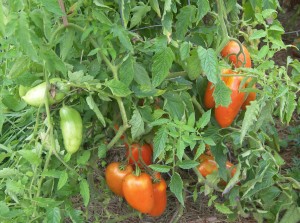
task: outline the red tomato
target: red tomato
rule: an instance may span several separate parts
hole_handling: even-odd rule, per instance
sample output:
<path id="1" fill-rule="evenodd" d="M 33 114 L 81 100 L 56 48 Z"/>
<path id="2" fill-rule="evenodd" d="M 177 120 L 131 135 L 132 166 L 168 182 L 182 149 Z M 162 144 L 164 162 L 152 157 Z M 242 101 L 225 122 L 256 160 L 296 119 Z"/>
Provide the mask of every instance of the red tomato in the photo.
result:
<path id="1" fill-rule="evenodd" d="M 152 209 L 148 214 L 152 216 L 158 216 L 162 215 L 166 208 L 167 202 L 167 196 L 166 191 L 167 185 L 165 181 L 160 175 L 161 174 L 157 174 L 158 177 L 157 178 L 161 181 L 154 183 L 153 184 L 154 201 L 154 205 Z"/>
<path id="2" fill-rule="evenodd" d="M 107 184 L 112 191 L 116 194 L 122 197 L 123 197 L 122 185 L 123 179 L 124 181 L 125 176 L 133 172 L 133 169 L 131 165 L 127 165 L 124 170 L 120 169 L 120 163 L 118 162 L 113 162 L 108 165 L 105 171 L 105 176 Z"/>
<path id="3" fill-rule="evenodd" d="M 246 47 L 242 45 L 242 49 L 244 53 L 244 56 L 241 52 L 241 50 L 239 44 L 235 41 L 229 41 L 226 46 L 225 46 L 221 52 L 221 55 L 224 59 L 224 57 L 228 57 L 229 61 L 234 64 L 234 66 L 238 68 L 243 66 L 249 68 L 251 68 L 251 60 L 250 55 Z"/>
<path id="4" fill-rule="evenodd" d="M 236 117 L 244 101 L 245 96 L 245 92 L 239 92 L 239 88 L 241 81 L 241 77 L 237 76 L 227 76 L 229 77 L 224 77 L 222 78 L 226 85 L 230 88 L 231 92 L 231 100 L 232 100 L 231 104 L 227 107 L 222 106 L 218 106 L 215 110 L 215 117 L 220 126 L 223 128 L 230 126 Z M 230 70 L 226 70 L 225 72 L 230 74 L 231 73 L 229 72 L 234 73 L 234 72 Z"/>
<path id="5" fill-rule="evenodd" d="M 201 154 L 199 158 L 200 162 L 201 163 L 207 160 L 214 160 L 214 157 L 210 155 L 202 154 L 202 156 Z"/>
<path id="6" fill-rule="evenodd" d="M 246 110 L 246 106 L 250 105 L 250 102 L 256 99 L 256 93 L 254 92 L 250 92 L 248 95 L 248 96 L 244 102 L 241 108 L 244 110 Z M 255 88 L 255 85 L 252 87 Z"/>
<path id="7" fill-rule="evenodd" d="M 122 185 L 122 188 L 124 196 L 129 205 L 135 209 L 143 213 L 149 213 L 153 209 L 154 203 L 154 194 L 152 182 L 151 177 L 146 173 L 141 173 L 141 175 L 137 176 L 133 174 L 128 174 L 125 178 Z"/>
<path id="8" fill-rule="evenodd" d="M 143 166 L 139 163 L 139 150 L 140 148 L 140 153 L 141 157 L 146 165 L 148 165 L 152 164 L 152 160 L 153 152 L 152 146 L 149 144 L 145 144 L 141 146 L 140 144 L 134 143 L 136 144 L 132 144 L 130 148 L 132 156 L 129 160 L 129 164 L 131 164 L 131 165 L 135 163 L 134 160 L 137 162 L 139 167 Z M 127 147 L 127 151 L 126 155 L 127 157 L 129 156 L 129 152 L 128 145 L 124 145 Z"/>
<path id="9" fill-rule="evenodd" d="M 210 109 L 214 107 L 215 106 L 215 102 L 213 96 L 214 87 L 213 86 L 211 82 L 208 82 L 205 93 L 204 98 L 204 104 L 207 109 Z"/>

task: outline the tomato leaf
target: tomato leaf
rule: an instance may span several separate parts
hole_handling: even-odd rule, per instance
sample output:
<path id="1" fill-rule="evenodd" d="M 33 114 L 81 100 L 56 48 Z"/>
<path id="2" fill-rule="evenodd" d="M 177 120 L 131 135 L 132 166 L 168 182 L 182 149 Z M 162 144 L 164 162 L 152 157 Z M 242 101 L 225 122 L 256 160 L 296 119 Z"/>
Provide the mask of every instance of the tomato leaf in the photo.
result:
<path id="1" fill-rule="evenodd" d="M 90 199 L 90 191 L 88 183 L 86 179 L 82 179 L 80 182 L 80 193 L 83 199 L 83 202 L 86 207 L 87 207 L 88 204 Z"/>
<path id="2" fill-rule="evenodd" d="M 183 169 L 190 169 L 199 165 L 199 162 L 198 161 L 190 160 L 184 160 L 182 161 L 177 163 L 178 166 Z"/>
<path id="3" fill-rule="evenodd" d="M 168 132 L 166 126 L 162 126 L 156 133 L 154 139 L 154 145 L 153 158 L 154 160 L 160 156 L 165 150 L 165 148 L 167 140 Z"/>
<path id="4" fill-rule="evenodd" d="M 197 7 L 198 9 L 196 19 L 197 17 L 197 23 L 199 23 L 206 14 L 210 11 L 210 7 L 209 2 L 208 0 L 198 0 L 197 3 Z"/>
<path id="5" fill-rule="evenodd" d="M 205 112 L 197 122 L 196 124 L 197 128 L 201 129 L 205 127 L 209 122 L 211 117 L 211 110 L 209 110 Z"/>
<path id="6" fill-rule="evenodd" d="M 156 52 L 154 56 L 153 55 L 152 74 L 152 83 L 153 87 L 156 87 L 160 85 L 168 75 L 169 73 L 169 69 L 171 68 L 173 61 L 175 57 L 173 51 L 171 50 L 172 49 L 168 47 L 166 48 L 159 50 L 161 51 Z"/>
<path id="7" fill-rule="evenodd" d="M 71 29 L 67 29 L 63 36 L 62 35 L 62 39 L 60 43 L 60 55 L 63 61 L 64 61 L 69 54 L 69 53 L 73 46 L 73 42 L 75 38 L 75 32 Z"/>
<path id="8" fill-rule="evenodd" d="M 176 17 L 177 20 L 175 24 L 176 34 L 177 39 L 181 40 L 184 39 L 186 32 L 187 34 L 188 28 L 189 26 L 194 19 L 196 10 L 196 7 L 192 5 L 188 5 L 183 7 L 182 7 Z"/>
<path id="9" fill-rule="evenodd" d="M 161 14 L 159 6 L 158 0 L 150 0 L 150 4 L 154 11 L 157 13 L 158 17 L 161 17 Z"/>
<path id="10" fill-rule="evenodd" d="M 141 23 L 142 20 L 151 9 L 151 7 L 147 5 L 146 6 L 143 2 L 139 2 L 137 6 L 136 6 L 131 10 L 133 15 L 130 21 L 131 21 L 130 25 L 130 29 L 137 25 Z"/>
<path id="11" fill-rule="evenodd" d="M 205 49 L 201 46 L 199 46 L 197 50 L 198 56 L 200 60 L 201 66 L 205 75 L 206 75 L 208 80 L 213 83 L 216 84 L 220 79 L 220 75 L 217 75 L 221 72 L 219 72 L 218 61 L 216 53 L 213 49 Z"/>
<path id="12" fill-rule="evenodd" d="M 83 216 L 82 215 L 82 211 L 75 209 L 72 207 L 67 207 L 66 212 L 68 216 L 72 221 L 74 223 L 79 223 L 84 222 Z"/>
<path id="13" fill-rule="evenodd" d="M 144 126 L 144 122 L 139 111 L 140 110 L 135 109 L 133 112 L 133 114 L 131 120 L 129 122 L 131 126 L 131 134 L 133 139 L 135 139 L 139 137 L 144 134 L 145 131 Z"/>
<path id="14" fill-rule="evenodd" d="M 131 94 L 132 92 L 130 90 L 125 84 L 118 80 L 114 79 L 111 80 L 106 82 L 106 84 L 111 90 L 113 94 L 114 95 L 120 97 L 125 97 Z"/>
<path id="15" fill-rule="evenodd" d="M 120 42 L 125 48 L 131 52 L 133 52 L 133 47 L 127 32 L 122 26 L 114 24 L 111 30 L 111 31 L 116 38 L 117 36 Z"/>
<path id="16" fill-rule="evenodd" d="M 60 209 L 58 207 L 54 207 L 54 208 L 48 210 L 46 214 L 47 222 L 52 223 L 57 223 L 61 222 L 61 216 Z"/>
<path id="17" fill-rule="evenodd" d="M 214 205 L 217 210 L 221 213 L 223 214 L 227 214 L 228 215 L 233 213 L 228 207 L 223 204 L 215 203 Z"/>
<path id="18" fill-rule="evenodd" d="M 255 30 L 251 36 L 250 35 L 249 40 L 260 39 L 266 36 L 267 34 L 265 30 Z"/>
<path id="19" fill-rule="evenodd" d="M 104 117 L 101 112 L 97 106 L 97 105 L 93 99 L 93 98 L 91 95 L 87 97 L 86 100 L 87 103 L 90 108 L 90 109 L 94 111 L 98 119 L 102 124 L 105 128 L 106 127 L 106 123 Z"/>
<path id="20" fill-rule="evenodd" d="M 196 50 L 192 50 L 191 52 L 191 56 L 189 56 L 186 60 L 186 66 L 184 66 L 184 68 L 187 72 L 190 79 L 193 80 L 197 79 L 201 74 L 202 71 L 201 66 L 200 60 L 199 58 Z"/>
<path id="21" fill-rule="evenodd" d="M 91 151 L 87 150 L 85 151 L 77 157 L 77 164 L 80 165 L 85 165 L 87 164 L 89 160 L 91 155 Z"/>
<path id="22" fill-rule="evenodd" d="M 62 171 L 60 175 L 59 182 L 58 180 L 57 190 L 59 190 L 67 183 L 68 179 L 68 173 L 66 171 Z"/>
<path id="23" fill-rule="evenodd" d="M 180 203 L 184 206 L 183 193 L 183 182 L 180 176 L 176 171 L 172 176 L 171 179 L 169 186 L 172 193 L 174 193 L 174 194 Z"/>
<path id="24" fill-rule="evenodd" d="M 197 160 L 200 156 L 200 155 L 204 153 L 205 149 L 205 144 L 202 140 L 201 142 L 198 148 L 197 147 L 196 153 L 194 157 L 194 160 Z"/>
<path id="25" fill-rule="evenodd" d="M 190 50 L 190 46 L 189 42 L 183 42 L 180 46 L 180 50 L 179 48 L 180 53 L 180 57 L 182 61 L 186 60 L 189 56 Z"/>
<path id="26" fill-rule="evenodd" d="M 135 62 L 132 56 L 130 54 L 127 59 L 123 62 L 119 70 L 119 75 L 120 81 L 124 83 L 125 85 L 129 86 L 133 79 L 135 74 L 134 68 L 134 64 Z"/>
<path id="27" fill-rule="evenodd" d="M 134 63 L 134 80 L 140 85 L 145 86 L 149 86 L 151 85 L 151 81 L 147 72 L 145 68 L 139 63 Z"/>
<path id="28" fill-rule="evenodd" d="M 247 107 L 245 114 L 245 116 L 243 120 L 241 131 L 240 142 L 241 145 L 243 141 L 246 134 L 249 130 L 251 126 L 255 123 L 256 123 L 258 114 L 259 114 L 259 105 L 257 101 L 251 101 L 250 105 L 248 106 Z"/>
<path id="29" fill-rule="evenodd" d="M 300 220 L 300 207 L 295 207 L 297 206 L 293 205 L 289 207 L 284 215 L 280 221 L 280 223 L 287 223 L 285 222 L 292 223 L 298 223 Z"/>
<path id="30" fill-rule="evenodd" d="M 286 113 L 285 117 L 285 121 L 288 125 L 290 121 L 292 117 L 292 115 L 293 113 L 296 108 L 297 105 L 296 100 L 296 94 L 292 92 L 288 92 L 287 97 L 286 105 L 286 109 L 285 113 Z"/>
<path id="31" fill-rule="evenodd" d="M 226 85 L 223 81 L 219 81 L 215 86 L 215 89 L 213 93 L 213 96 L 216 104 L 215 107 L 218 107 L 220 105 L 226 107 L 231 103 L 231 91 Z"/>
<path id="32" fill-rule="evenodd" d="M 39 165 L 41 162 L 42 161 L 36 152 L 30 150 L 22 149 L 24 150 L 19 150 L 18 153 L 26 160 L 31 164 L 34 165 Z"/>
<path id="33" fill-rule="evenodd" d="M 171 169 L 171 167 L 166 165 L 153 164 L 148 166 L 155 171 L 163 173 L 166 173 L 170 171 Z"/>

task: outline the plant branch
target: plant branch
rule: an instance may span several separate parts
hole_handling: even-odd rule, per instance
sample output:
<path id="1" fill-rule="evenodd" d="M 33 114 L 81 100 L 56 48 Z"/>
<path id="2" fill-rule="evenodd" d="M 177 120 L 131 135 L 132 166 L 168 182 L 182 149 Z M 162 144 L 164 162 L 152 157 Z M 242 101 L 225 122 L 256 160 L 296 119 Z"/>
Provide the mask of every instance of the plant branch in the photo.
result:
<path id="1" fill-rule="evenodd" d="M 205 113 L 204 109 L 202 107 L 198 101 L 197 100 L 195 96 L 192 97 L 192 102 L 196 107 L 200 113 L 201 115 Z"/>
<path id="2" fill-rule="evenodd" d="M 62 17 L 64 26 L 68 26 L 67 14 L 66 13 L 63 0 L 58 0 L 59 5 L 63 14 L 64 14 Z"/>

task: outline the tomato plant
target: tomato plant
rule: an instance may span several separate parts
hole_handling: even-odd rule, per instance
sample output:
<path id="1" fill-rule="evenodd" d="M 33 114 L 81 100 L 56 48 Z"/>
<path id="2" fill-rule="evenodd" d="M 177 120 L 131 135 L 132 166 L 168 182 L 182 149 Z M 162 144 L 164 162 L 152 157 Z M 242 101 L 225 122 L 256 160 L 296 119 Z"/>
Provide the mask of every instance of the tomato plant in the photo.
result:
<path id="1" fill-rule="evenodd" d="M 122 184 L 124 179 L 127 175 L 132 173 L 134 171 L 133 170 L 132 166 L 128 165 L 127 166 L 123 166 L 118 162 L 112 162 L 114 163 L 110 163 L 106 168 L 105 172 L 105 176 L 106 182 L 109 188 L 116 194 L 122 197 L 125 195 L 123 195 Z"/>

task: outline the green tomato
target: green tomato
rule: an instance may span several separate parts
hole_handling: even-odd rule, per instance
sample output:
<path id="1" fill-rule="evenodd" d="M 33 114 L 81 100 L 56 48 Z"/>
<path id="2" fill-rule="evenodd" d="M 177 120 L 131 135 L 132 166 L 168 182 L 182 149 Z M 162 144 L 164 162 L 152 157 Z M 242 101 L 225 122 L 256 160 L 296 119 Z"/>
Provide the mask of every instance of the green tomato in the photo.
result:
<path id="1" fill-rule="evenodd" d="M 62 133 L 65 148 L 68 153 L 72 154 L 76 152 L 79 148 L 81 144 L 82 140 L 82 120 L 80 115 L 78 111 L 72 108 L 67 106 L 63 106 L 60 110 L 59 112 L 60 116 L 60 126 Z"/>
<path id="2" fill-rule="evenodd" d="M 57 78 L 54 78 L 49 80 L 49 81 L 51 85 L 50 90 L 47 94 L 50 106 L 51 105 L 57 103 L 63 100 L 63 99 L 69 91 L 70 87 L 63 83 L 61 79 Z M 44 82 L 28 90 L 24 96 L 22 96 L 22 99 L 28 104 L 37 107 L 38 107 L 46 102 L 45 101 L 46 87 L 47 87 L 46 82 Z"/>
<path id="3" fill-rule="evenodd" d="M 31 88 L 23 85 L 20 85 L 18 90 L 19 92 L 19 96 L 21 97 L 25 96 L 27 92 L 27 91 Z"/>

